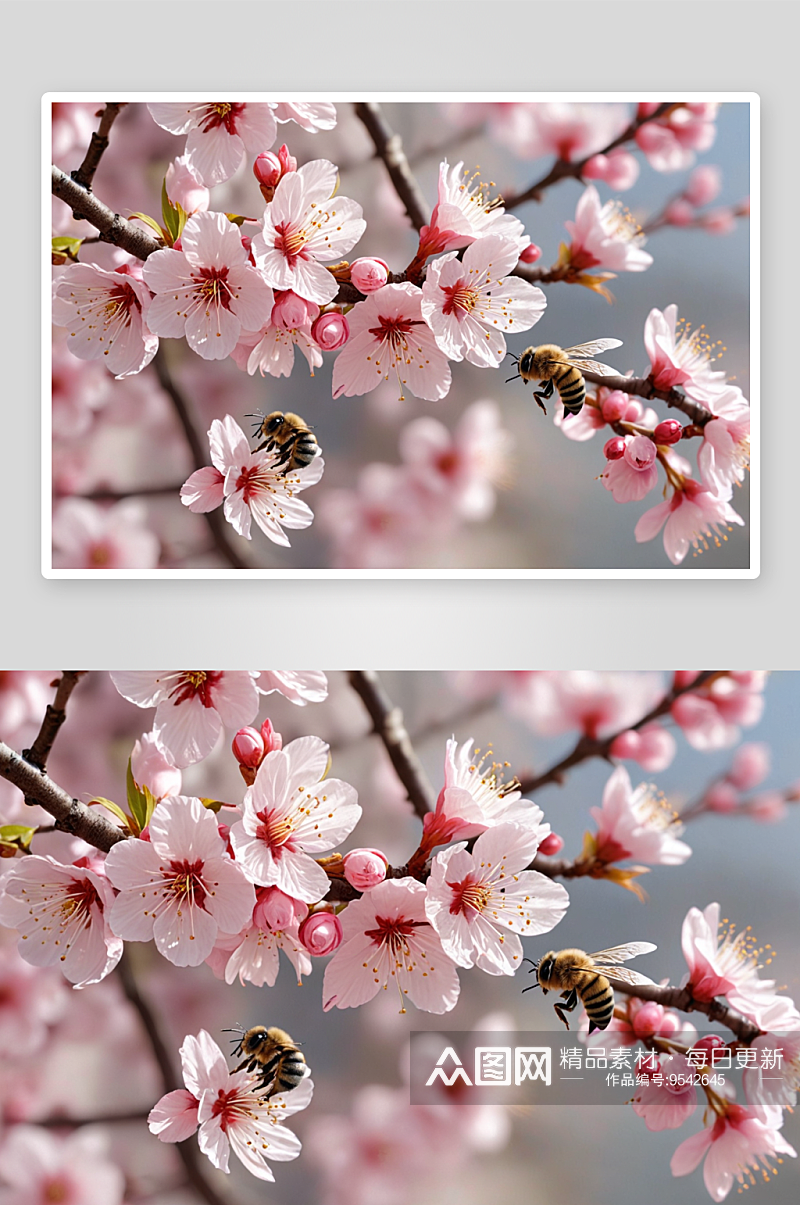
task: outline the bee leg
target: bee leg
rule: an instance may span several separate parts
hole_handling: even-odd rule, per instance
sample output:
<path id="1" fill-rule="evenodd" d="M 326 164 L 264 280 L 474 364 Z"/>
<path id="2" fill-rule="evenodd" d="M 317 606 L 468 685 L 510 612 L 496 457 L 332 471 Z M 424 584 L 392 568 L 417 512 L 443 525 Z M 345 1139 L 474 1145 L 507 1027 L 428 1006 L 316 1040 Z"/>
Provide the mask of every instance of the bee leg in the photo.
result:
<path id="1" fill-rule="evenodd" d="M 564 1015 L 565 1012 L 571 1012 L 575 1010 L 578 998 L 576 988 L 562 993 L 562 997 L 563 1003 L 558 1003 L 554 1004 L 555 1011 L 568 1030 L 569 1024 L 567 1019 Z"/>
<path id="2" fill-rule="evenodd" d="M 545 395 L 535 390 L 533 396 L 539 406 L 543 411 L 546 416 L 547 411 L 542 399 Z"/>

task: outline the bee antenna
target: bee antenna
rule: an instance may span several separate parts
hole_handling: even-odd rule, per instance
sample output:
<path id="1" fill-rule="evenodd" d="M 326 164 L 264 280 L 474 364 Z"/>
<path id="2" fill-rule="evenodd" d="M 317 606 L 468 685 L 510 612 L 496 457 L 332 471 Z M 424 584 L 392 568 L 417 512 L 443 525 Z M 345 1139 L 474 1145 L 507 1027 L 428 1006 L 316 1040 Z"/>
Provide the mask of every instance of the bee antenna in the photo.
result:
<path id="1" fill-rule="evenodd" d="M 512 358 L 516 364 L 518 363 L 520 357 L 510 351 L 507 351 L 506 356 Z"/>
<path id="2" fill-rule="evenodd" d="M 528 957 L 524 957 L 522 960 L 523 963 L 530 963 L 533 970 L 538 970 L 539 963 L 535 962 Z"/>
<path id="3" fill-rule="evenodd" d="M 519 372 L 513 376 L 511 377 L 513 378 L 508 378 L 505 383 L 509 383 L 512 381 L 516 379 L 520 379 L 521 375 Z"/>

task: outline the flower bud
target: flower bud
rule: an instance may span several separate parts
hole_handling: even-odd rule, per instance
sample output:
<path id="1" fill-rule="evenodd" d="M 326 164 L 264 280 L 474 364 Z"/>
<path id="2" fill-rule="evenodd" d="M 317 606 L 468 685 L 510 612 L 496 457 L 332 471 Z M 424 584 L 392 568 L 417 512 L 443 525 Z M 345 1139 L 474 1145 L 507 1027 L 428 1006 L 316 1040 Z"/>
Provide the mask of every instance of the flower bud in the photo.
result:
<path id="1" fill-rule="evenodd" d="M 355 260 L 350 267 L 350 278 L 352 283 L 360 292 L 367 294 L 377 291 L 387 283 L 389 271 L 388 266 L 383 260 L 370 257 L 365 257 Z"/>
<path id="2" fill-rule="evenodd" d="M 664 217 L 667 223 L 679 227 L 685 227 L 691 225 L 695 218 L 695 213 L 693 207 L 683 198 L 679 198 L 670 202 L 666 207 L 664 213 Z"/>
<path id="3" fill-rule="evenodd" d="M 658 107 L 658 102 L 639 102 L 637 106 L 637 117 L 639 120 L 650 117 L 655 112 Z"/>
<path id="4" fill-rule="evenodd" d="M 654 433 L 656 443 L 664 445 L 672 445 L 678 443 L 682 437 L 683 428 L 681 423 L 673 419 L 660 422 L 655 428 Z"/>
<path id="5" fill-rule="evenodd" d="M 255 729 L 251 727 L 244 727 L 237 732 L 232 742 L 232 751 L 239 765 L 256 770 L 266 754 L 265 742 L 261 734 Z"/>
<path id="6" fill-rule="evenodd" d="M 620 437 L 614 437 L 606 442 L 603 451 L 607 460 L 618 460 L 624 455 L 625 449 L 625 440 Z"/>
<path id="7" fill-rule="evenodd" d="M 603 417 L 607 423 L 613 423 L 622 419 L 626 412 L 629 402 L 628 395 L 619 390 L 613 390 L 606 395 L 601 404 L 601 409 Z"/>
<path id="8" fill-rule="evenodd" d="M 327 351 L 335 350 L 344 345 L 349 337 L 349 326 L 347 320 L 343 314 L 337 310 L 331 310 L 320 315 L 313 324 L 311 330 L 311 335 L 321 349 Z"/>
<path id="9" fill-rule="evenodd" d="M 664 1018 L 664 1007 L 656 1002 L 646 1002 L 636 1012 L 632 1020 L 633 1030 L 638 1038 L 651 1037 L 659 1032 Z"/>
<path id="10" fill-rule="evenodd" d="M 724 1040 L 720 1035 L 714 1034 L 710 1034 L 701 1038 L 693 1044 L 693 1048 L 701 1050 L 708 1054 L 715 1049 L 719 1049 L 725 1046 Z"/>
<path id="11" fill-rule="evenodd" d="M 683 193 L 684 198 L 692 205 L 699 207 L 706 205 L 715 200 L 721 190 L 722 178 L 721 169 L 717 166 L 708 164 L 696 167 L 692 173 L 688 184 Z"/>
<path id="12" fill-rule="evenodd" d="M 705 794 L 704 802 L 707 809 L 720 813 L 729 813 L 736 810 L 739 805 L 739 796 L 735 788 L 729 782 L 720 782 L 712 785 Z"/>
<path id="13" fill-rule="evenodd" d="M 776 822 L 785 818 L 788 810 L 785 797 L 782 792 L 775 790 L 764 792 L 751 799 L 747 809 L 748 814 L 758 821 L 763 822 Z"/>
<path id="14" fill-rule="evenodd" d="M 173 765 L 169 757 L 158 743 L 154 734 L 150 732 L 145 734 L 135 742 L 131 755 L 131 770 L 135 783 L 141 787 L 147 786 L 156 799 L 162 799 L 168 796 L 180 794 L 182 781 L 181 771 Z"/>
<path id="15" fill-rule="evenodd" d="M 331 912 L 313 912 L 300 926 L 299 937 L 301 944 L 314 956 L 323 956 L 331 953 L 340 945 L 343 935 L 342 925 L 338 917 Z"/>
<path id="16" fill-rule="evenodd" d="M 740 791 L 747 791 L 759 785 L 768 774 L 770 767 L 770 751 L 767 745 L 760 743 L 745 743 L 735 752 L 732 767 L 727 776 L 728 781 Z"/>
<path id="17" fill-rule="evenodd" d="M 289 896 L 276 887 L 256 888 L 257 901 L 253 913 L 253 923 L 262 928 L 268 927 L 273 930 L 283 930 L 305 918 L 308 913 L 308 908 L 304 903 Z"/>
<path id="18" fill-rule="evenodd" d="M 702 215 L 701 219 L 703 228 L 711 233 L 723 235 L 731 233 L 735 228 L 736 224 L 736 220 L 731 210 L 727 208 L 720 208 L 713 211 L 709 211 Z"/>
<path id="19" fill-rule="evenodd" d="M 619 734 L 613 741 L 610 747 L 609 752 L 612 757 L 625 760 L 636 760 L 641 746 L 641 738 L 636 730 L 629 730 Z"/>
<path id="20" fill-rule="evenodd" d="M 265 748 L 265 754 L 273 751 L 282 749 L 283 743 L 281 734 L 275 730 L 271 720 L 268 718 L 264 720 L 261 726 L 260 734 L 263 740 Z"/>
<path id="21" fill-rule="evenodd" d="M 522 251 L 519 258 L 519 262 L 525 264 L 532 264 L 538 261 L 541 257 L 542 253 L 542 249 L 535 244 L 531 243 Z"/>
<path id="22" fill-rule="evenodd" d="M 281 165 L 277 155 L 271 152 L 266 152 L 258 155 L 253 164 L 253 172 L 260 186 L 274 189 L 280 180 L 282 173 Z"/>
<path id="23" fill-rule="evenodd" d="M 551 832 L 541 841 L 537 852 L 546 856 L 553 856 L 560 852 L 564 845 L 564 841 L 562 837 L 555 833 Z"/>
<path id="24" fill-rule="evenodd" d="M 343 861 L 344 876 L 355 889 L 363 892 L 375 887 L 385 879 L 388 862 L 384 854 L 377 850 L 373 849 L 362 848 L 351 851 L 344 856 Z"/>
<path id="25" fill-rule="evenodd" d="M 636 435 L 624 445 L 624 458 L 630 467 L 640 472 L 650 468 L 656 458 L 657 453 L 655 444 L 646 435 Z"/>
<path id="26" fill-rule="evenodd" d="M 303 299 L 290 290 L 283 292 L 276 292 L 271 318 L 272 325 L 288 330 L 294 330 L 308 325 L 319 315 L 319 307 L 313 302 Z"/>

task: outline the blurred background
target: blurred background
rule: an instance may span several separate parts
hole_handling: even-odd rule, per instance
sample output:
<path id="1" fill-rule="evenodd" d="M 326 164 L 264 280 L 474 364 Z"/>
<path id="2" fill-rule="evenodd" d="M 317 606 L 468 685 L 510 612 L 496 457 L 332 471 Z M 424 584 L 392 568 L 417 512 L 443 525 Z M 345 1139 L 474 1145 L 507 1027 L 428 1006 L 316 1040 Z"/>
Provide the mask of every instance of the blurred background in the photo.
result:
<path id="1" fill-rule="evenodd" d="M 240 1203 L 359 1205 L 441 1202 L 478 1205 L 487 1200 L 590 1200 L 596 1205 L 631 1205 L 644 1199 L 687 1205 L 709 1200 L 700 1173 L 673 1179 L 668 1164 L 677 1144 L 701 1129 L 701 1109 L 679 1130 L 650 1133 L 629 1108 L 541 1108 L 521 1113 L 465 1109 L 471 1117 L 414 1118 L 403 1073 L 407 1037 L 412 1030 L 468 1030 L 483 1023 L 566 1034 L 540 992 L 523 995 L 518 980 L 460 969 L 461 993 L 456 1009 L 440 1018 L 411 1009 L 402 1016 L 389 992 L 360 1008 L 321 1013 L 322 958 L 300 988 L 285 957 L 275 987 L 226 986 L 206 967 L 177 969 L 158 955 L 152 944 L 127 946 L 133 968 L 175 1058 L 184 1036 L 204 1028 L 225 1048 L 228 1027 L 263 1023 L 284 1026 L 302 1045 L 316 1085 L 312 1105 L 290 1121 L 305 1146 L 299 1160 L 274 1166 L 276 1184 L 258 1184 L 233 1159 L 230 1179 L 207 1166 L 207 1177 L 226 1201 Z M 694 852 L 680 867 L 655 867 L 643 878 L 647 903 L 611 883 L 582 879 L 569 881 L 570 910 L 555 932 L 524 941 L 527 957 L 575 944 L 590 951 L 637 939 L 658 945 L 643 971 L 679 984 L 685 972 L 679 936 L 686 911 L 717 901 L 738 930 L 750 924 L 760 945 L 770 942 L 778 954 L 767 972 L 794 1001 L 800 999 L 797 856 L 800 845 L 800 807 L 790 803 L 773 823 L 732 815 L 707 814 L 688 824 L 683 838 Z M 5 1053 L 0 1078 L 0 1116 L 8 1132 L 16 1121 L 68 1116 L 93 1117 L 151 1107 L 163 1091 L 137 1018 L 123 999 L 115 976 L 79 993 L 67 990 L 58 972 L 41 971 L 41 986 L 26 1007 L 35 1036 L 20 1042 L 20 1004 L 14 993 L 14 935 L 0 930 L 0 1035 Z M 434 792 L 442 787 L 446 738 L 488 747 L 520 778 L 542 772 L 574 747 L 578 731 L 531 707 L 532 673 L 385 672 L 380 677 L 391 701 L 399 706 Z M 347 846 L 378 847 L 396 865 L 406 860 L 419 841 L 420 826 L 345 674 L 331 673 L 327 701 L 298 708 L 276 693 L 262 700 L 259 721 L 269 716 L 285 741 L 313 732 L 331 743 L 333 775 L 355 785 L 364 814 Z M 133 740 L 150 726 L 153 712 L 133 707 L 117 694 L 106 674 L 97 672 L 79 682 L 48 766 L 53 779 L 81 800 L 100 794 L 123 803 L 125 768 Z M 632 782 L 653 781 L 678 812 L 702 796 L 708 784 L 726 772 L 741 741 L 767 744 L 770 770 L 757 793 L 781 791 L 800 780 L 797 746 L 800 674 L 776 671 L 765 681 L 763 718 L 741 731 L 731 730 L 729 747 L 700 752 L 673 724 L 677 753 L 668 768 L 652 774 L 627 761 Z M 181 1187 L 175 1150 L 152 1139 L 141 1120 L 104 1128 L 129 1186 L 125 1201 L 189 1205 L 198 1198 Z M 612 767 L 590 760 L 569 772 L 562 785 L 543 788 L 532 795 L 565 844 L 561 856 L 576 858 Z M 8 675 L 0 689 L 0 735 L 19 749 L 35 734 L 49 692 L 46 673 L 22 682 Z M 182 792 L 239 803 L 244 790 L 227 732 L 207 760 L 184 771 Z M 586 674 L 584 687 L 616 693 L 621 708 L 657 698 L 671 686 L 671 674 Z M 787 1159 L 771 1186 L 751 1190 L 774 1205 L 791 1205 L 798 1197 L 798 1165 Z M 28 816 L 17 793 L 0 780 L 0 824 Z M 55 834 L 36 838 L 34 849 L 64 859 L 78 854 L 69 838 Z M 786 1113 L 783 1135 L 793 1146 L 800 1145 L 798 1116 Z"/>
<path id="2" fill-rule="evenodd" d="M 535 405 L 530 384 L 504 382 L 509 373 L 452 363 L 453 385 L 441 403 L 424 402 L 386 382 L 367 396 L 331 400 L 332 353 L 311 379 L 298 351 L 291 378 L 249 377 L 230 360 L 206 363 L 179 340 L 161 340 L 170 371 L 190 405 L 195 426 L 203 437 L 212 419 L 231 413 L 249 434 L 251 411 L 294 410 L 312 425 L 326 457 L 322 483 L 303 496 L 317 516 L 311 529 L 291 534 L 292 549 L 279 549 L 256 531 L 251 545 L 230 531 L 237 548 L 253 567 L 315 568 L 322 567 L 629 569 L 670 568 L 660 537 L 638 546 L 632 533 L 638 516 L 661 500 L 660 486 L 639 503 L 617 504 L 597 479 L 604 469 L 603 431 L 584 443 L 569 441 Z M 140 496 L 143 523 L 158 536 L 160 568 L 224 568 L 202 520 L 181 506 L 177 491 L 192 469 L 184 439 L 152 367 L 121 383 L 93 364 L 83 376 L 78 422 L 61 330 L 56 329 L 53 474 L 56 503 L 71 495 L 124 494 L 166 486 L 166 492 Z M 616 299 L 613 306 L 588 289 L 557 283 L 544 286 L 549 306 L 535 329 L 508 341 L 512 352 L 550 340 L 564 347 L 602 337 L 619 337 L 624 345 L 608 357 L 621 372 L 646 373 L 643 327 L 649 310 L 675 304 L 691 330 L 705 324 L 707 336 L 727 348 L 719 365 L 749 397 L 749 221 L 744 217 L 723 233 L 667 225 L 651 234 L 646 245 L 655 262 L 645 272 L 621 273 L 609 285 Z M 427 526 L 404 535 L 396 498 L 387 498 L 379 519 L 369 515 L 360 473 L 369 464 L 400 465 L 399 438 L 411 420 L 431 414 L 453 433 L 473 402 L 492 401 L 509 442 L 496 478 L 496 504 L 488 519 Z M 519 192 L 548 172 L 553 155 L 520 155 L 504 125 L 503 105 L 389 102 L 382 107 L 390 127 L 398 132 L 429 207 L 435 202 L 440 159 L 478 169 L 492 196 Z M 293 123 L 280 126 L 275 149 L 284 138 L 300 163 L 325 156 L 339 165 L 341 193 L 361 203 L 368 229 L 349 257 L 376 255 L 398 272 L 411 260 L 418 243 L 384 169 L 351 105 L 339 102 L 337 127 L 329 133 L 307 134 Z M 144 211 L 159 218 L 161 185 L 169 160 L 183 152 L 184 140 L 156 127 L 144 105 L 130 104 L 120 113 L 95 180 L 95 194 L 120 212 Z M 713 209 L 736 206 L 750 192 L 749 105 L 729 102 L 718 110 L 716 140 L 694 160 L 721 168 L 722 187 Z M 584 185 L 567 178 L 515 211 L 542 254 L 538 267 L 553 265 Z M 618 194 L 596 180 L 602 202 L 616 195 L 643 226 L 686 187 L 692 170 L 656 171 L 634 147 L 642 171 L 631 188 Z M 68 172 L 82 161 L 97 107 L 56 105 L 54 162 Z M 230 181 L 213 189 L 211 208 L 259 219 L 264 206 L 248 161 Z M 686 559 L 676 572 L 749 567 L 749 528 L 736 526 L 722 546 Z M 87 234 L 60 201 L 53 202 L 57 234 Z M 107 246 L 83 247 L 80 260 L 110 267 L 119 255 Z M 748 524 L 748 481 L 731 502 Z M 342 530 L 343 504 L 362 535 L 348 541 Z M 612 106 L 632 117 L 634 104 Z M 659 418 L 673 417 L 663 405 L 656 406 Z"/>

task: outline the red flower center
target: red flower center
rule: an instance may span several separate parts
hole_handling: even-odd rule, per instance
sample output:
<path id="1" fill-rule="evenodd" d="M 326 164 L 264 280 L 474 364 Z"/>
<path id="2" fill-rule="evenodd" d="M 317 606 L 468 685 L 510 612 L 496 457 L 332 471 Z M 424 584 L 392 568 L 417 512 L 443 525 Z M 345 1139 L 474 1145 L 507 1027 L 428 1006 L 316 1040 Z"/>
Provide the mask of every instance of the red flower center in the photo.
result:
<path id="1" fill-rule="evenodd" d="M 448 884 L 452 891 L 452 897 L 449 909 L 450 913 L 454 915 L 461 913 L 469 918 L 484 910 L 491 896 L 491 889 L 480 881 L 475 881 L 474 875 L 470 874 L 460 882 Z"/>
<path id="2" fill-rule="evenodd" d="M 369 333 L 375 338 L 381 341 L 388 341 L 394 349 L 406 344 L 406 337 L 411 333 L 413 326 L 424 325 L 421 321 L 398 317 L 381 317 L 379 319 L 379 326 L 369 329 Z"/>
<path id="3" fill-rule="evenodd" d="M 275 857 L 280 857 L 284 851 L 293 852 L 296 847 L 291 838 L 295 826 L 293 816 L 285 816 L 279 817 L 265 809 L 257 814 L 261 822 L 257 829 L 256 836 L 267 844 Z"/>
<path id="4" fill-rule="evenodd" d="M 171 880 L 167 885 L 168 890 L 176 897 L 179 903 L 184 901 L 191 906 L 203 907 L 206 894 L 202 879 L 203 862 L 199 860 L 191 863 L 185 860 L 172 860 L 170 864 Z"/>
<path id="5" fill-rule="evenodd" d="M 204 267 L 196 270 L 193 279 L 195 283 L 197 295 L 209 305 L 220 305 L 227 310 L 230 310 L 231 290 L 227 284 L 228 268 L 224 267 L 218 269 Z"/>
<path id="6" fill-rule="evenodd" d="M 200 124 L 200 128 L 206 133 L 216 128 L 224 126 L 229 134 L 237 134 L 237 123 L 245 107 L 244 103 L 220 103 L 207 106 L 203 120 Z"/>
<path id="7" fill-rule="evenodd" d="M 199 698 L 203 706 L 207 708 L 214 708 L 213 692 L 219 684 L 222 677 L 222 671 L 184 671 L 179 684 L 171 691 L 169 696 L 176 706 L 194 698 Z"/>
<path id="8" fill-rule="evenodd" d="M 376 928 L 365 931 L 365 936 L 369 937 L 376 945 L 387 945 L 394 955 L 407 943 L 406 939 L 414 934 L 415 929 L 428 923 L 421 921 L 407 920 L 403 918 L 392 918 L 376 917 Z"/>
<path id="9" fill-rule="evenodd" d="M 295 227 L 288 222 L 275 226 L 275 249 L 285 256 L 292 267 L 298 258 L 305 258 L 303 251 L 307 241 L 307 235 L 304 229 Z"/>

